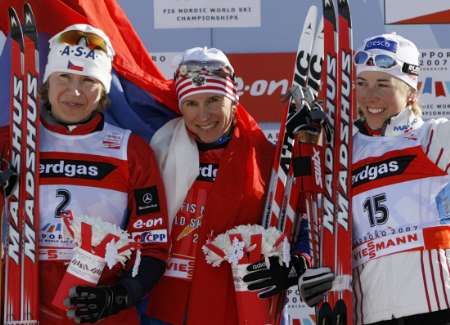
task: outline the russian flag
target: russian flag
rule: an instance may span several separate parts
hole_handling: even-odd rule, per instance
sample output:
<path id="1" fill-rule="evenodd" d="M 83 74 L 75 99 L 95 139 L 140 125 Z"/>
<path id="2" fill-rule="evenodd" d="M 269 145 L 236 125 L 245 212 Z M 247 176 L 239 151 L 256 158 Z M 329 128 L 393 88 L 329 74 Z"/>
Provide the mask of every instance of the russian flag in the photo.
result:
<path id="1" fill-rule="evenodd" d="M 150 139 L 156 130 L 166 122 L 177 115 L 177 102 L 173 82 L 165 79 L 152 60 L 150 55 L 121 8 L 115 0 L 52 0 L 50 1 L 29 1 L 33 7 L 36 18 L 39 35 L 40 70 L 43 75 L 48 52 L 48 39 L 67 26 L 76 23 L 87 23 L 100 28 L 107 33 L 113 44 L 116 54 L 113 64 L 113 77 L 110 95 L 112 104 L 108 109 L 106 115 L 107 121 L 125 128 L 130 129 L 145 138 Z M 9 107 L 10 49 L 10 40 L 7 39 L 0 57 L 0 90 L 0 108 L 0 126 L 8 123 L 9 113 L 7 107 Z M 0 5 L 0 31 L 7 35 L 9 28 L 7 9 L 11 6 L 15 7 L 21 19 L 24 19 L 22 10 L 25 0 L 1 0 Z"/>

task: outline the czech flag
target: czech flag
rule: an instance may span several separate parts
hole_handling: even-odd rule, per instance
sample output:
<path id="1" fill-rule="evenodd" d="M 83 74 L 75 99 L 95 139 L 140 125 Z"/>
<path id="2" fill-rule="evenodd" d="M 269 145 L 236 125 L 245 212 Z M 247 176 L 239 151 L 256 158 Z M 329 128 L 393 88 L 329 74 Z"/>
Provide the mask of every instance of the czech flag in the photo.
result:
<path id="1" fill-rule="evenodd" d="M 28 0 L 34 12 L 39 33 L 40 70 L 42 76 L 46 62 L 48 51 L 48 39 L 69 25 L 77 23 L 88 23 L 103 30 L 110 38 L 116 53 L 113 64 L 113 76 L 110 97 L 112 103 L 106 114 L 106 119 L 111 123 L 131 130 L 149 140 L 157 129 L 170 119 L 177 115 L 177 102 L 174 89 L 173 82 L 165 79 L 152 60 L 150 55 L 123 11 L 115 0 Z M 23 12 L 24 0 L 0 0 L 0 31 L 6 38 L 0 58 L 0 90 L 0 127 L 8 124 L 9 115 L 10 61 L 10 48 L 11 42 L 9 37 L 8 7 L 13 6 L 23 21 Z M 0 44 L 3 36 L 0 35 Z"/>
<path id="2" fill-rule="evenodd" d="M 78 71 L 82 71 L 85 69 L 81 66 L 78 66 L 74 64 L 69 60 L 67 68 L 73 70 Z"/>

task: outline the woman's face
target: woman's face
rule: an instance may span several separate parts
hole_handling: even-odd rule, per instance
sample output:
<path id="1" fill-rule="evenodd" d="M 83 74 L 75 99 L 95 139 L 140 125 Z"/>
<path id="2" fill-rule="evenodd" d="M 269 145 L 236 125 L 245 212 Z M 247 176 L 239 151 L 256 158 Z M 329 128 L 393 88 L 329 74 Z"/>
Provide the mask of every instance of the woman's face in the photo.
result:
<path id="1" fill-rule="evenodd" d="M 95 78 L 68 73 L 61 73 L 55 72 L 50 75 L 48 81 L 48 96 L 51 107 L 51 113 L 58 121 L 70 124 L 75 124 L 83 122 L 87 120 L 97 108 L 102 97 L 103 87 L 102 83 Z"/>
<path id="2" fill-rule="evenodd" d="M 374 71 L 364 71 L 359 74 L 357 78 L 356 89 L 357 107 L 366 119 L 368 126 L 372 129 L 376 130 L 382 128 L 386 120 L 395 115 L 405 108 L 414 95 L 407 84 L 400 80 L 384 72 Z"/>
<path id="3" fill-rule="evenodd" d="M 216 141 L 230 129 L 234 116 L 235 106 L 230 98 L 224 96 L 215 94 L 202 93 L 200 94 L 195 94 L 187 97 L 182 101 L 180 109 L 187 127 L 190 131 L 196 135 L 201 142 L 208 143 L 212 143 Z"/>

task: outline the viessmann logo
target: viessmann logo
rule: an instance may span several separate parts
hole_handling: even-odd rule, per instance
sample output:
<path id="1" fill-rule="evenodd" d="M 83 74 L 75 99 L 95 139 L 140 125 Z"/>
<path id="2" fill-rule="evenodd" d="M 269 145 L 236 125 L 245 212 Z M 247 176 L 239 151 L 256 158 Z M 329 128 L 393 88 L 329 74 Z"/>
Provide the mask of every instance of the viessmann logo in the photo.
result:
<path id="1" fill-rule="evenodd" d="M 368 164 L 353 171 L 352 181 L 353 187 L 367 183 L 371 181 L 377 180 L 383 178 L 402 174 L 416 156 L 411 155 L 406 156 L 402 156 L 389 159 L 371 164 Z"/>
<path id="2" fill-rule="evenodd" d="M 104 178 L 114 170 L 117 167 L 108 163 L 87 161 L 52 159 L 41 159 L 40 164 L 40 177 L 45 177 L 49 178 L 58 177 L 78 178 L 100 180 Z"/>

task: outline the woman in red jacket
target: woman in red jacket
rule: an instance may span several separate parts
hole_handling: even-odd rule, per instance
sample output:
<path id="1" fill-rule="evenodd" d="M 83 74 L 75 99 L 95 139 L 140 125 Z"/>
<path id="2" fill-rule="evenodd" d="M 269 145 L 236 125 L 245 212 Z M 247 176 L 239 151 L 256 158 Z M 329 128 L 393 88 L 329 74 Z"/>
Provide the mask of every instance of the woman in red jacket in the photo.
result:
<path id="1" fill-rule="evenodd" d="M 39 178 L 40 205 L 39 214 L 40 231 L 39 236 L 39 323 L 45 325 L 69 324 L 101 321 L 102 324 L 139 324 L 139 318 L 134 305 L 148 292 L 163 273 L 168 252 L 167 227 L 167 213 L 163 185 L 154 155 L 148 143 L 129 131 L 107 123 L 102 113 L 109 101 L 108 96 L 111 83 L 111 73 L 114 51 L 106 34 L 93 26 L 85 24 L 77 24 L 68 27 L 50 39 L 50 46 L 41 95 L 43 107 L 41 112 Z M 65 236 L 61 229 L 63 224 L 61 214 L 70 211 L 75 218 L 84 217 L 94 236 L 88 236 L 90 253 L 95 254 L 100 233 L 104 229 L 111 229 L 121 234 L 124 229 L 141 243 L 140 265 L 135 275 L 131 269 L 132 263 L 127 263 L 127 268 L 118 267 L 104 268 L 97 286 L 74 286 L 68 296 L 64 290 L 61 299 L 53 300 L 69 271 L 68 265 L 71 261 L 76 244 L 83 246 Z M 94 222 L 101 224 L 105 228 L 94 230 Z M 88 269 L 98 275 L 97 269 L 86 263 Z M 63 302 L 70 309 L 67 313 L 61 306 Z M 91 279 L 87 275 L 83 280 Z"/>
<path id="2" fill-rule="evenodd" d="M 175 76 L 175 85 L 182 117 L 170 121 L 153 136 L 152 145 L 160 165 L 167 194 L 171 234 L 171 250 L 165 274 L 150 296 L 148 313 L 152 319 L 149 324 L 216 324 L 238 324 L 233 280 L 230 265 L 214 268 L 207 264 L 201 248 L 207 240 L 237 225 L 248 224 L 260 224 L 272 158 L 272 147 L 253 119 L 238 102 L 233 69 L 224 53 L 218 49 L 197 47 L 185 51 Z"/>

